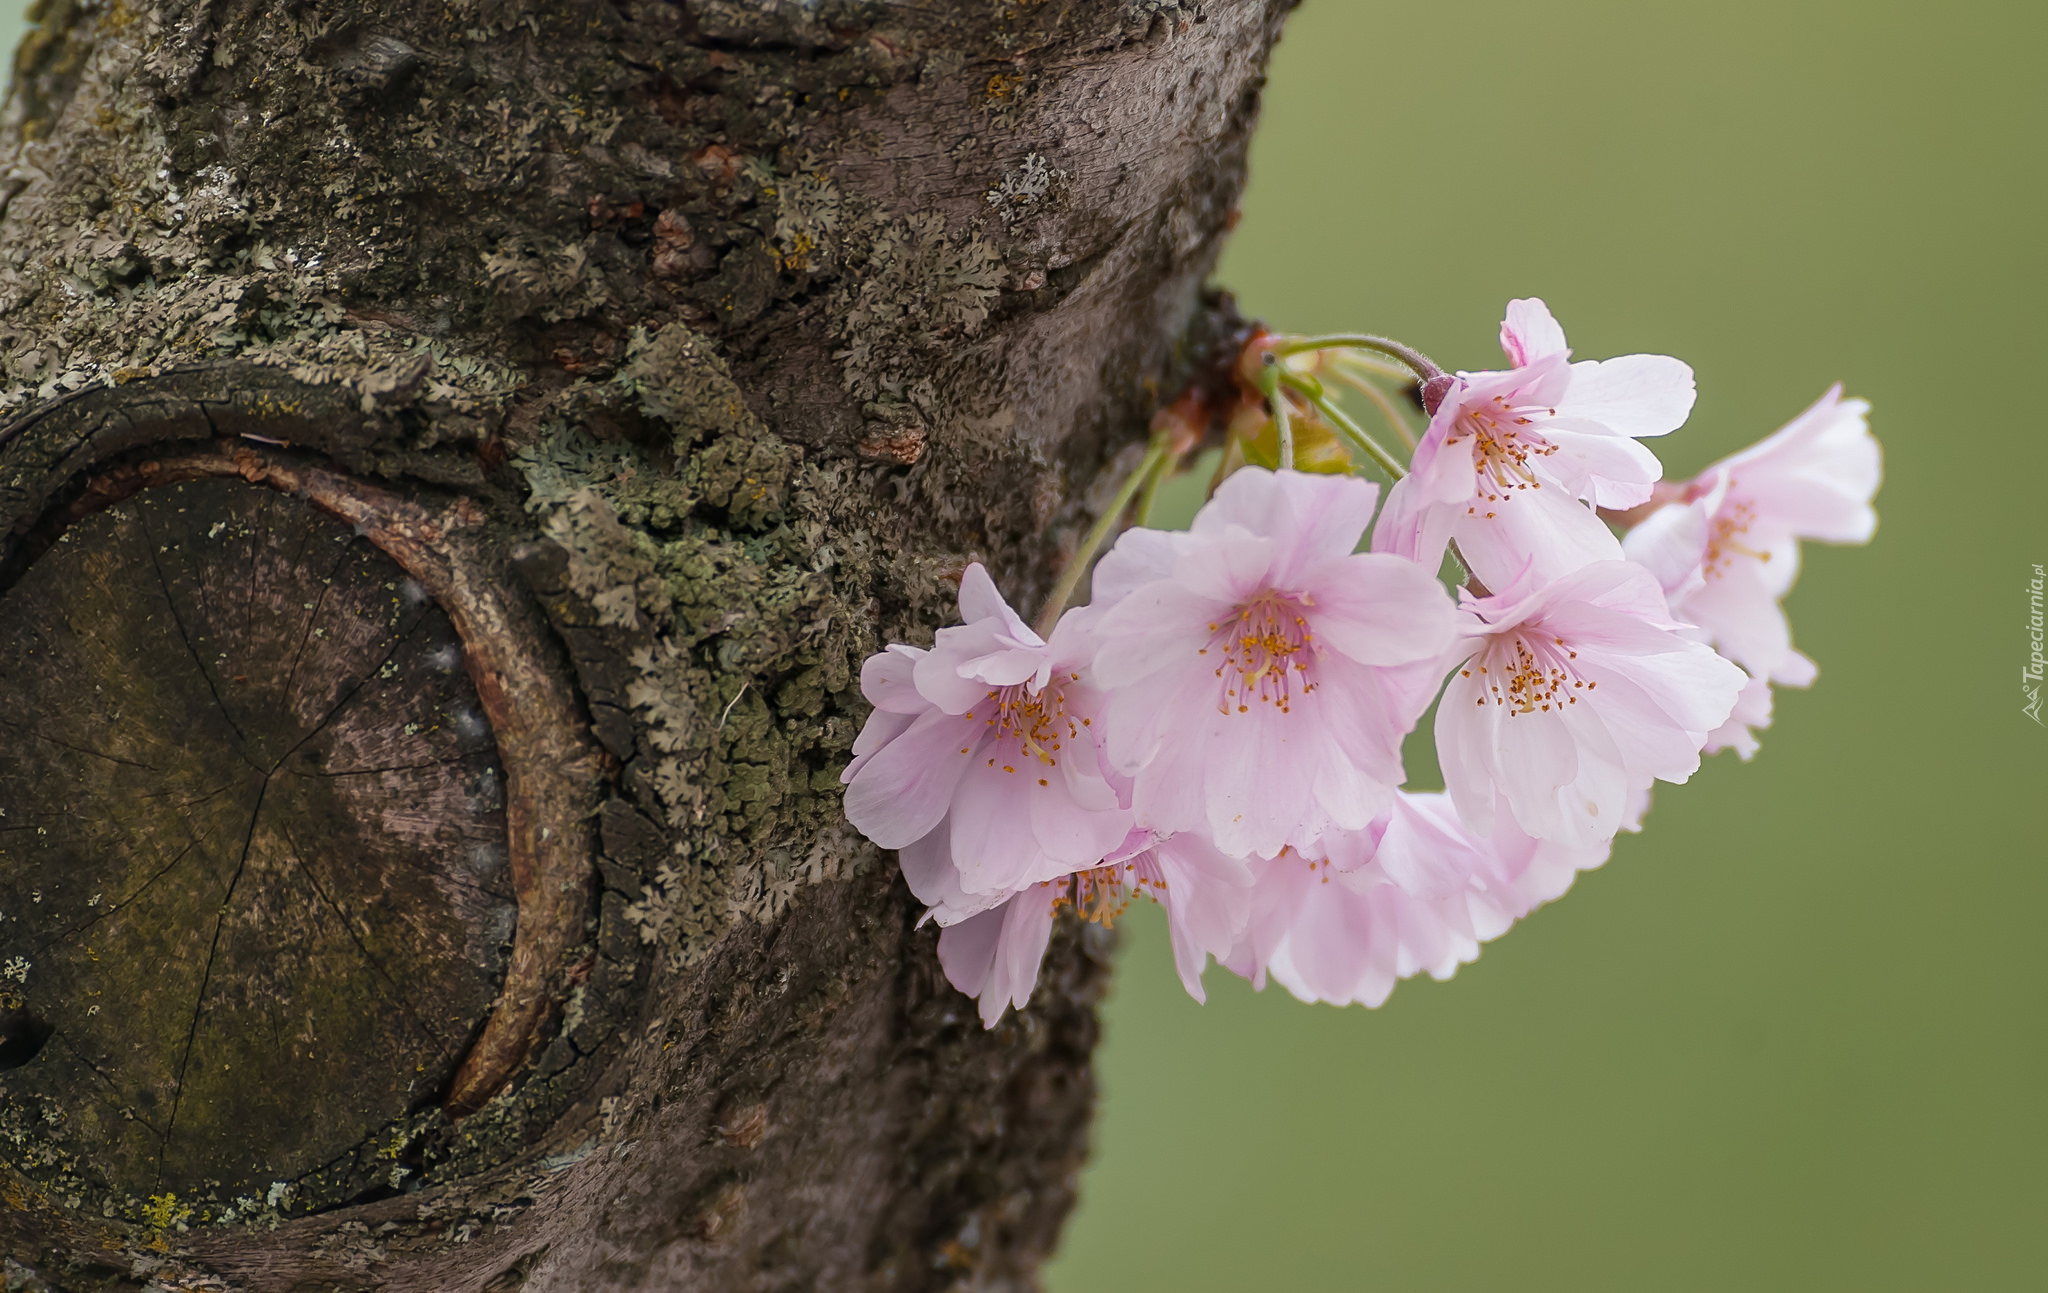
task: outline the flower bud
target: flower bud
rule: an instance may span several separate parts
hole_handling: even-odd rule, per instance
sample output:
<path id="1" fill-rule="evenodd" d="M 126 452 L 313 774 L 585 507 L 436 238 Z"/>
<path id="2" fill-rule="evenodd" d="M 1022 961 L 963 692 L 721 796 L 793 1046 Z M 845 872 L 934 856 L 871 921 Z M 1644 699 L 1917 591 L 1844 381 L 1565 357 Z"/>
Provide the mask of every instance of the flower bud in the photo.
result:
<path id="1" fill-rule="evenodd" d="M 1423 381 L 1420 386 L 1420 398 L 1425 414 L 1433 417 L 1456 382 L 1456 378 L 1450 374 L 1441 372 Z"/>

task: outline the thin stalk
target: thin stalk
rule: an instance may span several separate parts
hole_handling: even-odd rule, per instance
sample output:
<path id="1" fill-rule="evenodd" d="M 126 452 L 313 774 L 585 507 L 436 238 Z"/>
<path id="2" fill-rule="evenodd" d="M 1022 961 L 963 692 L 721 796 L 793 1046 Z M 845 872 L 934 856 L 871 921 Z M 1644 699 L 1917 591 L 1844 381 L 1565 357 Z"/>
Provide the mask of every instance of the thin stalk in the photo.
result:
<path id="1" fill-rule="evenodd" d="M 1406 365 L 1393 363 L 1368 352 L 1340 351 L 1332 359 L 1339 365 L 1354 366 L 1369 373 L 1405 383 L 1414 380 L 1414 375 Z"/>
<path id="2" fill-rule="evenodd" d="M 1294 446 L 1291 422 L 1286 400 L 1279 390 L 1281 383 L 1292 375 L 1285 372 L 1272 357 L 1273 352 L 1266 353 L 1266 365 L 1260 370 L 1259 385 L 1274 419 L 1278 445 L 1278 468 L 1291 471 L 1294 467 Z"/>
<path id="3" fill-rule="evenodd" d="M 1041 611 L 1036 628 L 1041 638 L 1049 639 L 1068 601 L 1091 566 L 1096 552 L 1115 529 L 1118 521 L 1168 451 L 1164 436 L 1155 436 L 1140 464 L 1123 483 L 1113 501 L 1091 529 L 1069 561 Z"/>
<path id="4" fill-rule="evenodd" d="M 1333 334 L 1321 336 L 1298 338 L 1278 345 L 1266 353 L 1283 356 L 1313 351 L 1342 348 L 1374 351 L 1397 360 L 1411 369 L 1418 378 L 1425 381 L 1441 375 L 1443 370 L 1420 351 L 1392 339 L 1368 334 Z"/>
<path id="5" fill-rule="evenodd" d="M 1448 542 L 1448 551 L 1456 562 L 1463 577 L 1459 582 L 1476 597 L 1484 597 L 1491 596 L 1491 590 L 1472 573 L 1472 568 L 1454 539 Z"/>
<path id="6" fill-rule="evenodd" d="M 1374 384 L 1357 374 L 1340 367 L 1331 371 L 1332 378 L 1359 392 L 1372 402 L 1391 429 L 1411 452 L 1417 445 L 1416 437 L 1389 397 Z"/>
<path id="7" fill-rule="evenodd" d="M 1349 440 L 1385 471 L 1391 480 L 1398 481 L 1407 474 L 1406 468 L 1388 451 L 1370 436 L 1319 390 L 1314 391 L 1302 390 L 1304 397 Z"/>
<path id="8" fill-rule="evenodd" d="M 1169 449 L 1161 454 L 1151 473 L 1145 479 L 1134 516 L 1134 524 L 1140 527 L 1151 527 L 1158 498 L 1164 484 L 1173 474 L 1182 455 Z M 1155 439 L 1155 444 L 1161 443 L 1161 439 Z"/>

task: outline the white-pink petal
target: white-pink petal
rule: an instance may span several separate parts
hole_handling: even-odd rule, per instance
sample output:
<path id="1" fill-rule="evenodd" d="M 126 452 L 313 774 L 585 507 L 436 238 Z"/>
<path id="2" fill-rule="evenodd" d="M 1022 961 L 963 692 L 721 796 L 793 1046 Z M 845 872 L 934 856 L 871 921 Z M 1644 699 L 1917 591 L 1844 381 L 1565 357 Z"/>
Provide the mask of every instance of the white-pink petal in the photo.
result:
<path id="1" fill-rule="evenodd" d="M 1522 298 L 1508 302 L 1500 332 L 1500 346 L 1515 366 L 1522 367 L 1553 354 L 1569 354 L 1565 333 L 1541 298 Z"/>
<path id="2" fill-rule="evenodd" d="M 950 824 L 942 822 L 940 826 L 898 852 L 900 868 L 910 891 L 929 909 L 919 923 L 936 921 L 943 926 L 957 923 L 1006 902 L 1009 895 L 1002 893 L 970 894 L 961 887 L 959 873 L 950 852 Z"/>
<path id="3" fill-rule="evenodd" d="M 1648 501 L 1663 470 L 1655 455 L 1636 439 L 1665 434 L 1684 422 L 1694 402 L 1694 385 L 1690 367 L 1668 356 L 1636 355 L 1570 364 L 1563 332 L 1540 299 L 1512 301 L 1500 337 L 1514 368 L 1505 372 L 1460 372 L 1441 402 L 1412 458 L 1411 471 L 1392 491 L 1373 541 L 1373 551 L 1401 556 L 1433 570 L 1453 539 L 1473 572 L 1492 588 L 1533 569 L 1542 580 L 1555 579 L 1589 563 L 1619 559 L 1619 546 L 1597 517 L 1579 504 L 1628 509 Z"/>
<path id="4" fill-rule="evenodd" d="M 1443 794 L 1402 795 L 1370 830 L 1325 836 L 1321 858 L 1286 856 L 1256 865 L 1254 914 L 1227 965 L 1257 982 L 1266 971 L 1302 1000 L 1378 1005 L 1400 979 L 1422 971 L 1444 979 L 1477 955 L 1481 943 L 1504 932 L 1534 907 L 1563 893 L 1577 872 L 1605 861 L 1606 844 L 1574 849 L 1523 834 L 1505 809 L 1495 814 L 1499 827 L 1475 835 Z"/>
<path id="5" fill-rule="evenodd" d="M 1811 660 L 1793 648 L 1789 624 L 1775 585 L 1775 573 L 1764 562 L 1741 560 L 1715 569 L 1683 601 L 1680 612 L 1700 626 L 1722 653 L 1755 674 L 1782 685 L 1809 686 L 1818 672 Z M 1791 563 L 1779 561 L 1778 570 Z"/>
<path id="6" fill-rule="evenodd" d="M 1578 422 L 1598 425 L 1611 435 L 1636 438 L 1661 436 L 1675 430 L 1687 420 L 1697 396 L 1692 368 L 1671 356 L 1638 354 L 1597 361 L 1584 361 L 1571 365 L 1571 380 L 1564 399 L 1555 407 L 1555 416 L 1568 423 Z"/>
<path id="7" fill-rule="evenodd" d="M 1868 401 L 1842 398 L 1839 383 L 1795 419 L 1763 441 L 1724 460 L 1716 469 L 1730 476 L 1735 490 L 1752 500 L 1763 524 L 1800 538 L 1840 543 L 1866 543 L 1873 535 L 1877 518 L 1871 503 L 1882 477 L 1881 450 L 1867 428 Z"/>
<path id="8" fill-rule="evenodd" d="M 1467 602 L 1472 650 L 1446 688 L 1436 720 L 1439 757 L 1450 793 L 1466 820 L 1483 833 L 1496 828 L 1495 803 L 1505 804 L 1520 827 L 1531 835 L 1579 848 L 1596 847 L 1622 825 L 1633 786 L 1652 778 L 1683 782 L 1695 768 L 1706 737 L 1726 720 L 1746 679 L 1740 670 L 1683 631 L 1671 618 L 1653 576 L 1628 562 L 1594 565 L 1549 585 Z"/>
<path id="9" fill-rule="evenodd" d="M 1191 535 L 1227 540 L 1230 547 L 1238 544 L 1232 532 L 1279 538 L 1282 563 L 1270 571 L 1271 579 L 1284 584 L 1299 579 L 1302 567 L 1351 553 L 1371 521 L 1377 498 L 1377 485 L 1359 478 L 1249 469 L 1235 472 L 1225 479 L 1191 524 Z"/>
<path id="10" fill-rule="evenodd" d="M 1011 898 L 1006 904 L 941 930 L 937 954 L 950 982 L 960 991 L 979 1000 L 979 1014 L 986 1028 L 993 1029 L 1007 1008 L 1026 1006 L 1034 989 L 1053 924 L 1053 910 L 1048 891 L 1037 887 Z"/>
<path id="11" fill-rule="evenodd" d="M 862 665 L 861 686 L 864 697 L 877 709 L 897 714 L 914 715 L 922 712 L 930 705 L 916 690 L 913 674 L 915 663 L 927 653 L 922 649 L 896 643 L 868 658 Z"/>
<path id="12" fill-rule="evenodd" d="M 1039 644 L 1039 639 L 1005 601 L 982 564 L 974 561 L 963 572 L 959 592 L 958 602 L 963 622 L 972 625 L 987 620 L 994 620 L 1004 632 L 1017 639 L 1035 645 Z"/>
<path id="13" fill-rule="evenodd" d="M 1629 509 L 1649 500 L 1655 483 L 1662 476 L 1662 465 L 1653 452 L 1635 439 L 1614 435 L 1595 423 L 1577 425 L 1561 416 L 1544 424 L 1543 435 L 1559 450 L 1545 465 L 1545 471 L 1575 499 L 1585 499 L 1599 508 Z"/>
<path id="14" fill-rule="evenodd" d="M 1712 503 L 1705 497 L 1690 503 L 1671 503 L 1659 508 L 1628 531 L 1621 541 L 1624 557 L 1652 572 L 1674 608 L 1705 580 L 1701 568 L 1708 546 Z"/>
<path id="15" fill-rule="evenodd" d="M 1449 530 L 1472 573 L 1489 588 L 1506 586 L 1521 578 L 1541 583 L 1556 580 L 1591 564 L 1621 560 L 1620 542 L 1594 512 L 1558 487 L 1511 495 L 1492 502 L 1477 504 L 1450 518 Z"/>
<path id="16" fill-rule="evenodd" d="M 962 752 L 976 735 L 962 719 L 935 708 L 916 718 L 907 729 L 867 756 L 857 769 L 851 769 L 843 807 L 849 822 L 880 847 L 894 849 L 910 844 L 935 828 L 944 817 L 972 756 Z"/>
<path id="17" fill-rule="evenodd" d="M 1755 733 L 1771 725 L 1773 706 L 1770 685 L 1766 679 L 1752 677 L 1745 686 L 1727 721 L 1708 736 L 1703 753 L 1712 754 L 1725 749 L 1734 749 L 1741 760 L 1748 762 L 1761 747 Z"/>
<path id="18" fill-rule="evenodd" d="M 1199 1003 L 1206 1000 L 1202 979 L 1209 956 L 1225 957 L 1240 938 L 1249 917 L 1252 873 L 1246 862 L 1226 856 L 1198 834 L 1182 834 L 1151 846 L 1150 862 L 1158 874 L 1158 899 L 1166 909 L 1176 968 L 1187 992 Z"/>
<path id="19" fill-rule="evenodd" d="M 1397 666 L 1440 654 L 1456 633 L 1456 611 L 1431 572 L 1400 558 L 1375 553 L 1337 556 L 1302 571 L 1298 582 L 1305 595 L 1317 640 L 1362 665 Z"/>
<path id="20" fill-rule="evenodd" d="M 1190 533 L 1152 540 L 1117 574 L 1121 598 L 1089 619 L 1098 643 L 1092 676 L 1107 694 L 1105 750 L 1114 773 L 1132 779 L 1131 805 L 1137 824 L 1162 836 L 1202 831 L 1226 854 L 1268 857 L 1330 829 L 1360 827 L 1384 807 L 1400 778 L 1399 743 L 1433 696 L 1441 657 L 1456 628 L 1447 597 L 1429 573 L 1395 557 L 1353 553 L 1371 509 L 1371 491 L 1355 480 L 1251 469 L 1233 474 Z M 1169 576 L 1133 584 L 1126 574 L 1143 563 L 1156 570 L 1169 543 L 1174 555 Z"/>

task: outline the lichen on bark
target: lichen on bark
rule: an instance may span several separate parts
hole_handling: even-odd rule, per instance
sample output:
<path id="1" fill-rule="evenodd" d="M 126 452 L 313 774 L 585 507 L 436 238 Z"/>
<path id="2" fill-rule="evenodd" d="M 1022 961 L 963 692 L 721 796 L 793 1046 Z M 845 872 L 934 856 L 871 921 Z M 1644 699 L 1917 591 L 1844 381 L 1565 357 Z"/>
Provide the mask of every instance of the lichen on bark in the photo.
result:
<path id="1" fill-rule="evenodd" d="M 611 765 L 590 799 L 595 885 L 582 939 L 553 969 L 558 997 L 525 1065 L 497 1100 L 456 1121 L 434 1107 L 361 1133 L 360 1152 L 407 1168 L 397 1188 L 344 1198 L 319 1191 L 303 1163 L 261 1198 L 69 1201 L 14 1164 L 1 1192 L 0 1247 L 50 1287 L 134 1287 L 208 1278 L 247 1288 L 937 1287 L 1024 1281 L 1054 1240 L 1084 1144 L 1102 951 L 1068 929 L 1055 942 L 1038 1003 L 989 1034 L 943 980 L 892 864 L 843 827 L 836 779 L 862 718 L 858 663 L 885 641 L 929 642 L 968 560 L 987 562 L 1021 606 L 1039 598 L 1101 501 L 1097 482 L 1225 322 L 1199 292 L 1234 208 L 1263 65 L 1287 2 L 979 5 L 636 0 L 263 3 L 252 0 L 47 0 L 21 53 L 0 136 L 0 510 L 10 534 L 0 578 L 34 561 L 25 537 L 95 474 L 234 441 L 437 505 L 467 499 L 475 543 L 531 611 Z"/>

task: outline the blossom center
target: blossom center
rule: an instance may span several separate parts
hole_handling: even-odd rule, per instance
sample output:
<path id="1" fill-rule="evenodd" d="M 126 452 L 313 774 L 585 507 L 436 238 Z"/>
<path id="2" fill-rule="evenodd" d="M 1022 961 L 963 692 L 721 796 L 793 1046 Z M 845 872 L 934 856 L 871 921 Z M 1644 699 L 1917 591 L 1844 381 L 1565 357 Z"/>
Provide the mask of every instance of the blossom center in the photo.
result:
<path id="1" fill-rule="evenodd" d="M 1458 415 L 1445 439 L 1448 445 L 1470 437 L 1475 470 L 1481 481 L 1482 499 L 1496 503 L 1512 491 L 1542 488 L 1529 460 L 1555 454 L 1557 447 L 1533 430 L 1533 419 L 1516 411 L 1503 397 L 1496 396 L 1481 404 L 1467 406 Z"/>
<path id="2" fill-rule="evenodd" d="M 1702 563 L 1702 575 L 1709 578 L 1718 577 L 1733 565 L 1736 556 L 1749 557 L 1764 562 L 1770 561 L 1771 552 L 1750 546 L 1743 540 L 1755 519 L 1755 506 L 1747 500 L 1738 499 L 1731 502 L 1712 519 L 1706 555 Z"/>
<path id="3" fill-rule="evenodd" d="M 1491 645 L 1459 671 L 1464 678 L 1480 677 L 1483 694 L 1475 700 L 1477 705 L 1507 706 L 1510 717 L 1531 713 L 1561 712 L 1566 706 L 1578 703 L 1579 696 L 1597 689 L 1597 682 L 1586 678 L 1577 664 L 1578 653 L 1561 637 L 1533 632 L 1517 632 L 1496 637 Z"/>
<path id="4" fill-rule="evenodd" d="M 1065 711 L 1060 679 L 1055 679 L 1034 693 L 1025 683 L 990 690 L 987 697 L 994 709 L 984 720 L 988 766 L 1012 774 L 1055 768 L 1064 742 L 1077 736 L 1086 719 L 1077 720 Z M 973 720 L 976 711 L 969 711 L 965 717 Z"/>
<path id="5" fill-rule="evenodd" d="M 1221 684 L 1217 702 L 1219 713 L 1246 713 L 1253 704 L 1274 705 L 1281 713 L 1289 712 L 1298 691 L 1302 696 L 1316 689 L 1307 669 L 1317 650 L 1303 602 L 1269 590 L 1236 607 L 1228 618 L 1208 625 L 1212 638 L 1199 654 L 1221 656 L 1214 672 Z"/>
<path id="6" fill-rule="evenodd" d="M 1071 908 L 1081 920 L 1111 928 L 1145 889 L 1163 890 L 1165 886 L 1155 867 L 1128 860 L 1075 873 L 1043 884 L 1052 890 L 1051 904 L 1055 915 L 1063 907 Z"/>

